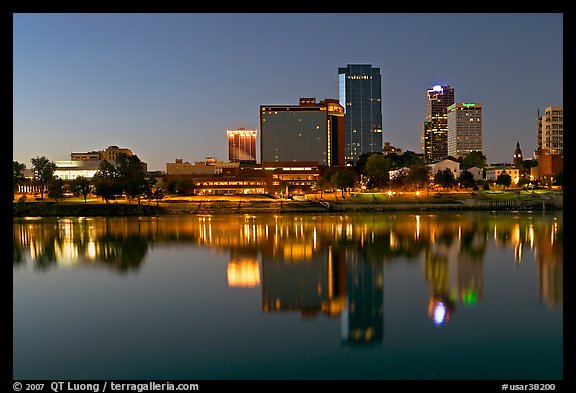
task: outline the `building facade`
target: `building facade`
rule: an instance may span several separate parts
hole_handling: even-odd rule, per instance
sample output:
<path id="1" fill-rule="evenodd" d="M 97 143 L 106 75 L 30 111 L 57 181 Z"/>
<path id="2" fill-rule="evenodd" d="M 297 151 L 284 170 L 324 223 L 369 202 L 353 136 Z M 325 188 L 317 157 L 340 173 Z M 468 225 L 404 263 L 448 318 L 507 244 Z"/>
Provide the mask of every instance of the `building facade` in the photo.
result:
<path id="1" fill-rule="evenodd" d="M 517 184 L 519 179 L 520 174 L 520 170 L 512 166 L 495 166 L 497 167 L 486 168 L 486 180 L 489 181 L 495 182 L 500 174 L 504 173 L 510 175 L 511 179 L 513 185 Z"/>
<path id="2" fill-rule="evenodd" d="M 229 160 L 229 162 L 247 162 L 256 163 L 256 146 L 257 130 L 247 130 L 243 128 L 232 130 L 227 130 Z"/>
<path id="3" fill-rule="evenodd" d="M 180 158 L 175 159 L 175 163 L 166 163 L 166 174 L 173 175 L 205 174 L 221 174 L 225 168 L 239 168 L 239 162 L 227 162 L 219 161 L 212 157 L 207 157 L 206 161 L 196 162 L 193 164 L 189 162 L 185 162 Z"/>
<path id="4" fill-rule="evenodd" d="M 381 79 L 380 68 L 375 68 L 368 64 L 350 64 L 346 67 L 338 69 L 339 79 L 339 101 L 345 111 L 345 158 L 347 162 L 355 162 L 362 153 L 382 152 L 382 113 L 381 90 Z"/>
<path id="5" fill-rule="evenodd" d="M 448 143 L 447 139 L 448 129 L 448 107 L 454 103 L 454 88 L 447 85 L 436 85 L 431 88 L 426 90 L 425 97 L 425 117 L 420 129 L 420 146 L 426 162 L 431 162 L 443 159 L 448 156 Z"/>
<path id="6" fill-rule="evenodd" d="M 478 103 L 455 103 L 447 107 L 447 154 L 456 158 L 466 156 L 473 151 L 483 151 L 482 138 L 482 104 Z"/>
<path id="7" fill-rule="evenodd" d="M 261 152 L 261 162 L 285 162 L 316 161 L 320 166 L 335 167 L 345 166 L 344 157 L 344 108 L 334 99 L 326 99 L 318 103 L 315 98 L 300 98 L 299 106 L 283 105 L 266 105 L 260 106 Z"/>
<path id="8" fill-rule="evenodd" d="M 538 136 L 537 154 L 563 154 L 563 106 L 551 106 L 546 108 L 543 116 L 539 115 L 537 120 Z"/>

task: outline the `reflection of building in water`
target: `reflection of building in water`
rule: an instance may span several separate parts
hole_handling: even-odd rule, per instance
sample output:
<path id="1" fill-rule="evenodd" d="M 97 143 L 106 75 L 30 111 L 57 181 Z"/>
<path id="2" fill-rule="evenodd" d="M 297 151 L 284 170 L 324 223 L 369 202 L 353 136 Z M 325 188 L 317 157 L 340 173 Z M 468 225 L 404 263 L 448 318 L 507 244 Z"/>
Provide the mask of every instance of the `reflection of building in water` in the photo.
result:
<path id="1" fill-rule="evenodd" d="M 235 248 L 230 250 L 230 258 L 227 271 L 228 286 L 231 287 L 248 287 L 247 288 L 260 286 L 260 274 L 257 256 L 257 249 L 239 249 Z"/>
<path id="2" fill-rule="evenodd" d="M 340 254 L 328 247 L 309 258 L 305 255 L 301 258 L 295 258 L 294 254 L 290 254 L 291 258 L 286 258 L 284 253 L 277 255 L 265 251 L 262 256 L 262 306 L 264 312 L 287 311 L 300 310 L 304 318 L 314 316 L 321 312 L 330 315 L 339 315 L 342 309 L 343 297 L 345 290 L 343 279 L 344 261 Z"/>
<path id="3" fill-rule="evenodd" d="M 383 337 L 383 266 L 381 262 L 368 261 L 359 249 L 349 249 L 347 253 L 347 293 L 346 306 L 341 317 L 341 323 L 342 339 L 348 344 L 363 344 L 380 342 Z"/>
<path id="4" fill-rule="evenodd" d="M 563 303 L 563 263 L 562 230 L 556 221 L 551 224 L 547 225 L 541 229 L 541 233 L 538 237 L 537 246 L 538 248 L 537 259 L 539 278 L 539 291 L 546 304 L 550 308 L 562 307 Z"/>
<path id="5" fill-rule="evenodd" d="M 434 225 L 434 229 L 430 231 L 431 241 L 424 258 L 424 274 L 429 287 L 430 293 L 428 305 L 428 314 L 436 326 L 441 326 L 449 320 L 456 308 L 456 304 L 473 305 L 482 297 L 483 289 L 483 256 L 486 243 L 485 238 L 481 231 L 476 228 L 464 227 L 457 222 L 456 225 L 448 224 Z"/>

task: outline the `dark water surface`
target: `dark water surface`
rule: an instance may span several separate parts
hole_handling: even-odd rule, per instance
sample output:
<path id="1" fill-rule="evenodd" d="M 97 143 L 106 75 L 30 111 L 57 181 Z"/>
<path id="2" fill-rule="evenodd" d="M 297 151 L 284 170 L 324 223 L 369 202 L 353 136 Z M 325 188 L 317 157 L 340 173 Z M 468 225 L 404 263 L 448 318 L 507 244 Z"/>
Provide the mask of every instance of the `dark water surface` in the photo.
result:
<path id="1" fill-rule="evenodd" d="M 14 379 L 496 379 L 542 380 L 563 378 L 563 213 L 468 212 L 464 213 L 429 213 L 306 215 L 193 215 L 129 218 L 34 218 L 13 220 L 13 351 Z"/>

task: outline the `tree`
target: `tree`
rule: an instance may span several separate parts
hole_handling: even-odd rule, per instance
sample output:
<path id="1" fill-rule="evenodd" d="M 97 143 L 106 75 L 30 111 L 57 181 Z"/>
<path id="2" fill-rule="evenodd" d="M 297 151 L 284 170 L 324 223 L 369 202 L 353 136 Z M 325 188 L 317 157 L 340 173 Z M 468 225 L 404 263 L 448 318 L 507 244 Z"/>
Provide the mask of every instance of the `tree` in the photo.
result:
<path id="1" fill-rule="evenodd" d="M 465 169 L 471 168 L 473 167 L 484 168 L 486 164 L 486 156 L 480 151 L 471 151 L 467 156 L 462 159 L 462 167 Z"/>
<path id="2" fill-rule="evenodd" d="M 142 163 L 136 155 L 129 156 L 124 153 L 120 153 L 116 159 L 116 170 L 118 174 L 119 181 L 129 201 L 133 198 L 138 198 L 138 204 L 140 204 L 140 197 L 145 194 L 149 186 L 149 184 L 146 179 L 144 169 L 143 171 Z"/>
<path id="3" fill-rule="evenodd" d="M 64 184 L 63 180 L 58 177 L 53 177 L 48 183 L 48 197 L 57 200 L 57 201 L 63 198 L 64 192 Z"/>
<path id="4" fill-rule="evenodd" d="M 53 178 L 53 175 L 56 168 L 56 165 L 45 157 L 44 156 L 40 157 L 36 157 L 31 159 L 32 164 L 33 176 L 34 181 L 40 188 L 41 196 L 42 200 L 44 195 L 44 190 L 49 181 Z"/>
<path id="5" fill-rule="evenodd" d="M 365 175 L 366 175 L 365 170 L 366 165 L 369 158 L 374 155 L 377 154 L 382 155 L 382 153 L 370 152 L 366 153 L 362 153 L 359 157 L 357 161 L 355 163 L 354 167 L 358 174 Z M 337 169 L 335 168 L 330 168 L 328 171 L 332 169 L 332 171 L 328 176 L 327 180 L 328 180 L 336 173 Z"/>
<path id="6" fill-rule="evenodd" d="M 98 196 L 104 199 L 108 205 L 110 199 L 122 194 L 122 185 L 119 180 L 117 172 L 115 167 L 107 161 L 104 160 L 99 163 L 99 168 L 93 178 L 94 189 L 94 193 Z"/>
<path id="7" fill-rule="evenodd" d="M 442 171 L 439 170 L 436 174 L 434 180 L 435 184 L 440 186 L 446 188 L 452 187 L 455 183 L 455 178 L 453 172 L 448 168 L 447 168 Z"/>
<path id="8" fill-rule="evenodd" d="M 503 188 L 504 191 L 505 189 L 505 188 L 511 185 L 511 176 L 507 173 L 504 171 L 497 176 L 496 183 L 497 185 L 501 185 Z"/>
<path id="9" fill-rule="evenodd" d="M 475 181 L 473 173 L 472 173 L 467 170 L 463 170 L 465 171 L 462 171 L 458 179 L 458 183 L 459 182 L 461 187 L 467 188 L 471 188 L 475 186 Z"/>
<path id="10" fill-rule="evenodd" d="M 314 186 L 315 189 L 320 191 L 321 197 L 322 200 L 323 198 L 323 191 L 327 188 L 331 186 L 328 180 L 327 180 L 323 177 L 319 177 Z"/>
<path id="11" fill-rule="evenodd" d="M 18 188 L 18 186 L 24 182 L 26 180 L 23 173 L 26 168 L 26 165 L 22 163 L 16 162 L 18 161 L 13 161 L 13 201 L 15 198 L 14 193 Z"/>
<path id="12" fill-rule="evenodd" d="M 416 188 L 424 186 L 428 186 L 430 182 L 430 174 L 431 170 L 429 166 L 425 165 L 421 160 L 416 163 L 409 166 L 409 172 L 406 177 L 405 184 L 413 184 Z"/>
<path id="13" fill-rule="evenodd" d="M 399 167 L 410 167 L 414 165 L 424 164 L 423 160 L 418 156 L 418 154 L 412 151 L 406 150 L 401 156 L 400 154 L 401 162 L 401 163 Z"/>
<path id="14" fill-rule="evenodd" d="M 90 182 L 86 177 L 82 176 L 78 176 L 72 181 L 71 186 L 71 191 L 76 195 L 81 195 L 85 198 L 84 199 L 85 204 L 87 201 L 87 197 L 91 190 L 91 186 Z"/>
<path id="15" fill-rule="evenodd" d="M 563 170 L 561 170 L 553 176 L 553 184 L 557 186 L 563 186 Z"/>
<path id="16" fill-rule="evenodd" d="M 365 169 L 365 173 L 370 179 L 370 183 L 374 186 L 381 185 L 389 181 L 389 173 L 391 166 L 390 161 L 386 159 L 383 155 L 377 154 L 372 154 L 368 159 L 366 163 Z"/>
<path id="17" fill-rule="evenodd" d="M 343 198 L 345 197 L 344 194 L 345 190 L 346 190 L 354 185 L 356 181 L 356 177 L 352 171 L 347 169 L 341 169 L 332 176 L 331 181 L 337 187 L 341 189 Z"/>
<path id="18" fill-rule="evenodd" d="M 193 189 L 193 183 L 191 180 L 178 177 L 168 182 L 167 189 L 169 193 L 186 195 L 188 193 Z"/>

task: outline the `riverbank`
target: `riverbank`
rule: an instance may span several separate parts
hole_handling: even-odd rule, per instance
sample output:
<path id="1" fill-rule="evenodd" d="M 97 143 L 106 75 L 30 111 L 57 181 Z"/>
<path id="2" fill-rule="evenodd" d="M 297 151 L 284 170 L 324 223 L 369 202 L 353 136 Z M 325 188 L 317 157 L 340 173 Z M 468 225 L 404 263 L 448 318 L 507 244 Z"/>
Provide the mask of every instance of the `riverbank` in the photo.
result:
<path id="1" fill-rule="evenodd" d="M 288 213 L 324 213 L 355 212 L 465 210 L 561 210 L 563 206 L 563 193 L 529 193 L 501 192 L 499 193 L 446 193 L 417 197 L 413 195 L 401 195 L 389 196 L 385 194 L 354 194 L 346 198 L 315 198 L 302 201 L 285 200 L 267 197 L 196 197 L 167 199 L 161 202 L 129 203 L 123 200 L 107 204 L 97 199 L 85 204 L 82 200 L 17 202 L 13 203 L 13 217 L 70 216 L 150 216 L 172 214 L 246 214 L 269 213 L 275 214 Z"/>

